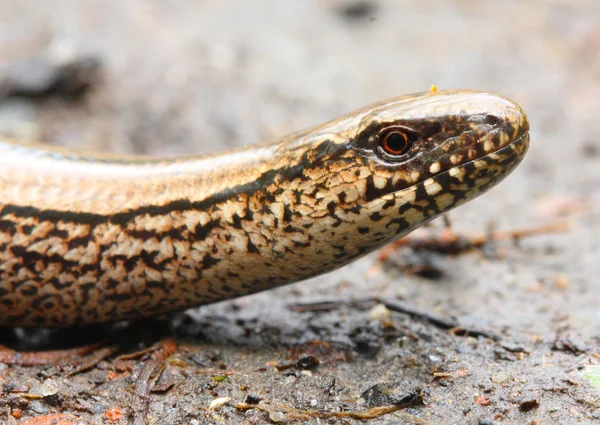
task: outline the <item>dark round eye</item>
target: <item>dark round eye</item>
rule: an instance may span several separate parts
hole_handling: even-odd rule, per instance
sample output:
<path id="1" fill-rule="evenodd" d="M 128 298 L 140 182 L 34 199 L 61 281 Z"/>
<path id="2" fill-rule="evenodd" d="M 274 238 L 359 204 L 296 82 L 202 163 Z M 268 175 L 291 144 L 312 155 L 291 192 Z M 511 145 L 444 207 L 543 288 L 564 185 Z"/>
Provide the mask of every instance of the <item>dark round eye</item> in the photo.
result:
<path id="1" fill-rule="evenodd" d="M 496 116 L 491 114 L 487 114 L 484 118 L 484 123 L 491 126 L 496 126 L 499 122 L 499 118 Z"/>
<path id="2" fill-rule="evenodd" d="M 380 138 L 380 145 L 384 152 L 390 155 L 394 156 L 398 156 L 402 155 L 407 152 L 410 146 L 411 139 L 406 131 L 396 128 L 392 128 L 383 132 Z"/>

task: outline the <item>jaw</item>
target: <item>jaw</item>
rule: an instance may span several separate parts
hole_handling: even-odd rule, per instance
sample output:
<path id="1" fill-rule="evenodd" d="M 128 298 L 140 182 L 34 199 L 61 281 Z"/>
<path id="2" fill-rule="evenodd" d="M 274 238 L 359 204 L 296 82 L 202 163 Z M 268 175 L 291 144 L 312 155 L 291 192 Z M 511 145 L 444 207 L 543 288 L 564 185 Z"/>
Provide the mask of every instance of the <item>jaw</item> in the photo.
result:
<path id="1" fill-rule="evenodd" d="M 407 206 L 404 213 L 409 228 L 403 234 L 407 233 L 429 220 L 483 194 L 500 182 L 507 176 L 521 163 L 529 146 L 529 134 L 527 133 L 511 143 L 489 154 L 457 166 L 421 182 L 406 190 L 396 194 Z"/>
<path id="2" fill-rule="evenodd" d="M 379 208 L 376 204 L 389 202 L 393 198 L 395 205 L 386 215 L 388 219 L 386 225 L 388 232 L 394 232 L 396 238 L 406 235 L 416 228 L 440 215 L 481 195 L 500 182 L 514 170 L 524 157 L 529 145 L 529 134 L 527 133 L 518 139 L 494 152 L 471 161 L 462 164 L 415 184 L 408 188 L 387 195 L 373 202 L 372 209 Z"/>
<path id="3" fill-rule="evenodd" d="M 337 205 L 333 211 L 317 210 L 318 218 L 313 216 L 308 232 L 311 238 L 307 244 L 291 246 L 289 250 L 279 250 L 270 260 L 276 267 L 265 268 L 264 282 L 284 284 L 289 279 L 277 280 L 283 270 L 285 276 L 303 279 L 336 269 L 408 233 L 445 212 L 483 193 L 506 177 L 522 160 L 528 145 L 527 135 L 509 145 L 475 160 L 467 162 L 412 185 L 407 188 L 378 196 L 367 202 L 349 201 L 351 195 L 346 193 L 346 200 L 353 206 L 346 209 Z M 282 242 L 291 242 L 288 234 L 280 238 Z M 363 177 L 363 190 L 368 187 Z M 302 227 L 302 222 L 296 222 L 297 228 Z M 259 288 L 255 286 L 252 292 L 256 292 Z M 358 196 L 358 188 L 354 195 Z"/>

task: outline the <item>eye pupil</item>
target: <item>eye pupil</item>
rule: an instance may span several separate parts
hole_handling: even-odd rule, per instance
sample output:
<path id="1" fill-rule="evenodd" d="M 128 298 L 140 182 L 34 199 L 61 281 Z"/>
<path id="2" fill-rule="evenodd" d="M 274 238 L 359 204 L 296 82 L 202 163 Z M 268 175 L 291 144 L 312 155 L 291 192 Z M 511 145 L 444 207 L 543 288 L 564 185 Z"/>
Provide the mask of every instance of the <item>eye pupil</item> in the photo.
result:
<path id="1" fill-rule="evenodd" d="M 420 133 L 413 129 L 399 125 L 395 125 L 382 128 L 377 135 L 378 142 L 375 146 L 375 152 L 382 160 L 394 163 L 401 161 L 407 160 L 410 155 L 418 150 L 413 148 L 420 137 Z"/>
<path id="2" fill-rule="evenodd" d="M 496 126 L 499 122 L 499 118 L 498 117 L 494 115 L 489 114 L 485 116 L 484 119 L 485 124 L 492 126 Z"/>
<path id="3" fill-rule="evenodd" d="M 383 147 L 385 151 L 389 154 L 394 155 L 399 155 L 403 154 L 406 150 L 408 146 L 408 137 L 403 133 L 395 131 L 386 135 L 383 142 Z"/>

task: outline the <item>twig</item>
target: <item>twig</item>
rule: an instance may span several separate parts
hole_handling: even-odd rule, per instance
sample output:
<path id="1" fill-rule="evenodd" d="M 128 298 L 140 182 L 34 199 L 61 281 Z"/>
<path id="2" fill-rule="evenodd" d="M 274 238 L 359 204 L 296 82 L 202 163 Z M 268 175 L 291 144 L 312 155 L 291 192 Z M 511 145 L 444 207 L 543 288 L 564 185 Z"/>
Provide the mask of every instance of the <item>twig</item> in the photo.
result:
<path id="1" fill-rule="evenodd" d="M 134 414 L 133 425 L 143 425 L 147 424 L 147 417 L 150 393 L 165 367 L 166 359 L 176 350 L 176 345 L 174 341 L 170 340 L 166 340 L 158 343 L 149 349 L 126 356 L 129 359 L 151 352 L 151 358 L 144 365 L 138 376 L 134 392 L 132 403 L 132 407 Z"/>
<path id="2" fill-rule="evenodd" d="M 75 359 L 92 353 L 102 346 L 101 342 L 89 345 L 70 349 L 32 352 L 18 352 L 5 348 L 0 350 L 0 362 L 8 365 L 31 366 L 42 366 L 52 364 L 56 364 Z"/>
<path id="3" fill-rule="evenodd" d="M 96 351 L 91 355 L 85 357 L 81 359 L 74 364 L 73 363 L 74 369 L 67 373 L 66 372 L 66 376 L 69 377 L 87 370 L 91 369 L 97 365 L 101 361 L 105 359 L 110 356 L 116 352 L 116 347 L 106 347 L 100 349 Z"/>
<path id="4" fill-rule="evenodd" d="M 462 328 L 456 320 L 439 316 L 431 313 L 421 311 L 396 302 L 381 300 L 377 300 L 390 310 L 405 314 L 418 319 L 423 320 L 435 326 L 443 329 L 450 330 L 455 334 L 461 336 L 471 336 L 475 337 L 482 336 L 497 341 L 501 339 L 499 335 L 490 330 Z"/>
<path id="5" fill-rule="evenodd" d="M 302 410 L 280 405 L 270 405 L 261 401 L 259 404 L 253 404 L 241 403 L 235 404 L 235 407 L 242 410 L 256 409 L 267 412 L 271 415 L 279 413 L 287 413 L 286 419 L 304 421 L 310 418 L 326 419 L 337 418 L 349 418 L 361 420 L 367 420 L 376 418 L 385 414 L 392 413 L 412 405 L 412 403 L 376 407 L 361 411 L 343 411 L 339 412 L 333 411 L 324 411 Z M 416 425 L 432 425 L 430 422 L 413 415 L 402 412 L 398 414 L 405 420 Z"/>
<path id="6" fill-rule="evenodd" d="M 380 250 L 378 257 L 379 261 L 386 261 L 392 253 L 399 248 L 404 246 L 409 247 L 415 250 L 424 250 L 442 253 L 442 254 L 457 255 L 469 250 L 479 248 L 492 241 L 507 240 L 513 240 L 517 241 L 523 238 L 564 232 L 569 230 L 569 224 L 564 222 L 525 229 L 521 229 L 505 231 L 498 231 L 485 234 L 479 234 L 463 236 L 458 234 L 449 228 L 445 228 L 440 235 L 429 234 L 424 236 L 407 236 L 392 243 Z"/>

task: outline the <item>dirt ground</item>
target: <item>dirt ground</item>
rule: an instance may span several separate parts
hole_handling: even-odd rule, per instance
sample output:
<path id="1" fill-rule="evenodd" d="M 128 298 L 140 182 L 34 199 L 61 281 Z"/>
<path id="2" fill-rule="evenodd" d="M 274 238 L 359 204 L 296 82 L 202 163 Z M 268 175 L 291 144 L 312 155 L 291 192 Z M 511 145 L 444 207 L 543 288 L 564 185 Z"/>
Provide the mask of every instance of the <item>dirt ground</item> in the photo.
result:
<path id="1" fill-rule="evenodd" d="M 490 193 L 448 214 L 454 231 L 465 237 L 497 231 L 564 225 L 563 231 L 493 242 L 455 256 L 407 247 L 375 253 L 333 273 L 290 286 L 156 320 L 72 330 L 0 329 L 0 344 L 20 350 L 65 349 L 103 340 L 93 353 L 53 365 L 28 367 L 0 365 L 0 424 L 260 424 L 264 423 L 475 424 L 583 424 L 600 422 L 600 391 L 594 366 L 600 363 L 600 239 L 600 4 L 597 0 L 455 1 L 444 2 L 375 0 L 258 0 L 156 1 L 2 0 L 0 10 L 0 134 L 81 149 L 158 155 L 209 152 L 277 137 L 319 123 L 376 100 L 429 89 L 432 83 L 441 88 L 473 88 L 498 92 L 515 99 L 528 113 L 532 127 L 530 152 L 518 170 Z M 132 358 L 117 357 L 149 347 L 155 350 Z M 443 224 L 438 219 L 427 232 L 438 235 Z"/>

